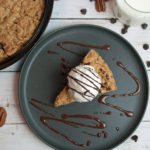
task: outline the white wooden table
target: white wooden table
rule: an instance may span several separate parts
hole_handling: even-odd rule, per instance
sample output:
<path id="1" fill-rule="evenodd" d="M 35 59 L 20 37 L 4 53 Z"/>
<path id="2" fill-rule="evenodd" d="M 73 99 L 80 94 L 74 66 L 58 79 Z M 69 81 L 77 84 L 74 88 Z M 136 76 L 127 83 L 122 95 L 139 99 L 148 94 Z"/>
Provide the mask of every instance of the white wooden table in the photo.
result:
<path id="1" fill-rule="evenodd" d="M 28 150 L 26 149 L 33 150 L 53 150 L 42 142 L 34 135 L 25 122 L 21 113 L 19 105 L 18 94 L 18 82 L 21 66 L 24 60 L 23 58 L 22 60 L 4 70 L 0 71 L 0 105 L 6 108 L 8 114 L 6 123 L 0 130 L 0 150 Z M 111 6 L 111 1 L 107 3 L 107 11 L 104 13 L 99 13 L 95 11 L 94 2 L 90 2 L 89 0 L 61 0 L 59 1 L 55 1 L 53 11 L 52 18 L 44 34 L 45 34 L 51 31 L 55 31 L 56 29 L 70 25 L 79 24 L 93 24 L 106 27 L 120 34 L 121 29 L 123 25 L 119 21 L 115 24 L 111 24 L 108 19 L 114 17 Z M 145 115 L 140 125 L 133 135 L 135 134 L 139 136 L 137 143 L 130 139 L 130 138 L 114 150 L 150 150 L 150 101 Z M 138 27 L 130 27 L 127 34 L 123 35 L 122 36 L 131 42 L 138 52 L 146 65 L 146 60 L 150 60 L 150 50 L 143 50 L 142 45 L 146 43 L 150 44 L 150 26 L 147 30 L 142 30 L 140 26 Z M 79 11 L 83 8 L 87 8 L 87 15 L 82 15 Z M 150 69 L 146 66 L 147 72 L 150 78 Z"/>

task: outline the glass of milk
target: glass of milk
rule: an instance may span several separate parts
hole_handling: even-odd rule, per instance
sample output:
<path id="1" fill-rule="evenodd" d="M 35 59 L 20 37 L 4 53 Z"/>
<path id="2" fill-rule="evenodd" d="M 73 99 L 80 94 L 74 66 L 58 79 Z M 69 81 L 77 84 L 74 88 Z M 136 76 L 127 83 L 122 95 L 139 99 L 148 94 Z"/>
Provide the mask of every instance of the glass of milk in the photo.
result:
<path id="1" fill-rule="evenodd" d="M 116 16 L 122 23 L 129 25 L 139 25 L 145 23 L 150 24 L 150 0 L 113 0 L 113 9 Z"/>

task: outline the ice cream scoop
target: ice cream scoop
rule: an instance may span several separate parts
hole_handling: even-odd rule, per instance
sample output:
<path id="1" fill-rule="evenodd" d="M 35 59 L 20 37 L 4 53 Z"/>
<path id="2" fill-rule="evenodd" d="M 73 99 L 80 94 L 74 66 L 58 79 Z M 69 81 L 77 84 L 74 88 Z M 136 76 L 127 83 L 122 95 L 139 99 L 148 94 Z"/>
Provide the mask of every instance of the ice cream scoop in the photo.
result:
<path id="1" fill-rule="evenodd" d="M 68 90 L 70 97 L 74 99 L 75 101 L 80 102 L 88 102 L 93 100 L 98 94 L 101 87 L 101 80 L 99 76 L 96 72 L 94 68 L 92 66 L 86 65 L 80 65 L 72 69 L 69 73 L 67 77 L 68 81 Z"/>

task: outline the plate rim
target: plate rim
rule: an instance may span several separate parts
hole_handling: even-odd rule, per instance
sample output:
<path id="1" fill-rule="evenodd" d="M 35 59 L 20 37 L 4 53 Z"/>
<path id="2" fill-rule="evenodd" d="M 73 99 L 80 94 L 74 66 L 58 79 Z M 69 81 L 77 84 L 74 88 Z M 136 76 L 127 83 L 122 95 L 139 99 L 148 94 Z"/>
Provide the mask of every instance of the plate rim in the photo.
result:
<path id="1" fill-rule="evenodd" d="M 52 36 L 57 33 L 64 31 L 62 30 L 67 30 L 71 28 L 84 27 L 89 27 L 98 28 L 104 30 L 105 30 L 114 34 L 123 40 L 130 45 L 138 58 L 141 62 L 143 69 L 145 73 L 144 73 L 146 78 L 147 88 L 147 99 L 145 103 L 145 110 L 144 108 L 143 113 L 139 119 L 139 121 L 136 125 L 134 129 L 129 133 L 127 137 L 123 139 L 114 146 L 109 149 L 113 149 L 117 147 L 126 141 L 135 131 L 139 126 L 144 116 L 147 109 L 149 98 L 149 86 L 150 84 L 148 78 L 148 74 L 145 66 L 143 61 L 141 57 L 133 45 L 127 40 L 122 36 L 116 32 L 110 29 L 106 28 L 102 26 L 90 24 L 74 24 L 76 25 L 71 25 L 60 28 L 46 34 L 46 36 L 44 37 L 36 43 L 36 45 L 32 48 L 33 50 L 30 52 L 25 61 L 21 69 L 21 72 L 19 77 L 18 88 L 18 94 L 19 104 L 23 117 L 31 131 L 44 143 L 48 145 L 48 146 L 57 150 L 60 150 L 52 144 L 48 143 L 46 139 L 45 141 L 45 138 L 38 134 L 36 129 L 33 128 L 29 121 L 22 104 L 21 99 L 21 84 L 25 77 L 24 74 L 28 68 L 27 65 L 29 62 L 31 56 L 32 59 L 32 52 L 33 54 L 35 50 L 34 49 L 36 47 L 39 45 L 50 36 Z"/>

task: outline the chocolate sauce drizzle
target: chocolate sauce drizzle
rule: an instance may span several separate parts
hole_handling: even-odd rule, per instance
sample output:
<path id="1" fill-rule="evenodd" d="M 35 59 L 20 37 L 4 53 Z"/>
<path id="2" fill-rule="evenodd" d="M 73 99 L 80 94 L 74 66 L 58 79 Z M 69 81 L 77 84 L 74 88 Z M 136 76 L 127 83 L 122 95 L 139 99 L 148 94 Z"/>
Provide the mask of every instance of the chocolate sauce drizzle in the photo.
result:
<path id="1" fill-rule="evenodd" d="M 98 129 L 102 129 L 106 127 L 106 124 L 98 118 L 94 116 L 87 115 L 83 115 L 77 114 L 79 115 L 73 115 L 63 114 L 62 113 L 61 118 L 58 118 L 52 114 L 48 112 L 36 104 L 34 103 L 36 103 L 46 106 L 50 107 L 52 106 L 48 104 L 38 100 L 32 98 L 29 102 L 31 105 L 40 111 L 41 111 L 49 115 L 50 116 L 42 116 L 40 117 L 40 121 L 48 128 L 52 131 L 62 136 L 69 141 L 75 145 L 82 147 L 85 146 L 85 144 L 81 144 L 75 141 L 71 138 L 67 136 L 63 133 L 60 132 L 51 126 L 45 121 L 49 120 L 53 120 L 64 123 L 64 124 L 77 128 L 80 126 L 85 127 Z M 83 123 L 71 121 L 65 120 L 69 118 L 79 118 L 93 120 L 97 122 L 98 123 L 94 123 L 94 125 L 83 124 Z M 90 143 L 92 142 L 88 141 L 86 141 Z M 90 144 L 87 145 L 88 147 Z"/>
<path id="2" fill-rule="evenodd" d="M 107 138 L 108 137 L 108 133 L 106 131 L 102 131 L 103 135 L 104 133 L 104 138 Z"/>
<path id="3" fill-rule="evenodd" d="M 94 134 L 84 131 L 82 131 L 82 133 L 90 136 L 97 137 L 97 138 L 101 137 L 101 133 Z"/>
<path id="4" fill-rule="evenodd" d="M 63 47 L 63 45 L 68 44 L 77 45 L 83 47 L 96 48 L 96 49 L 105 50 L 109 50 L 110 49 L 110 45 L 98 46 L 85 44 L 77 42 L 69 41 L 62 41 L 64 42 L 59 42 L 58 41 L 57 46 L 66 51 L 81 57 L 83 57 L 83 55 L 74 51 L 68 49 Z"/>
<path id="5" fill-rule="evenodd" d="M 49 54 L 54 54 L 58 55 L 59 53 L 54 51 L 50 51 L 50 50 L 46 52 Z"/>
<path id="6" fill-rule="evenodd" d="M 113 113 L 110 111 L 106 112 L 94 112 L 94 114 L 102 114 L 107 115 L 111 115 Z"/>
<path id="7" fill-rule="evenodd" d="M 34 102 L 38 103 L 42 105 L 49 106 L 47 107 L 52 107 L 52 106 L 48 104 L 33 98 L 28 102 L 37 109 L 53 117 L 56 115 L 52 115 L 54 114 L 48 112 L 42 108 L 40 107 L 36 104 Z"/>
<path id="8" fill-rule="evenodd" d="M 116 127 L 116 128 L 117 133 L 120 129 L 119 127 Z"/>
<path id="9" fill-rule="evenodd" d="M 121 68 L 126 72 L 127 72 L 127 73 L 135 82 L 137 86 L 136 90 L 134 92 L 127 94 L 120 94 L 108 95 L 104 95 L 100 96 L 99 100 L 98 98 L 99 103 L 101 103 L 113 108 L 114 108 L 124 113 L 127 117 L 131 117 L 133 116 L 133 112 L 125 110 L 123 108 L 116 106 L 113 105 L 107 102 L 106 99 L 111 98 L 109 97 L 115 98 L 120 97 L 133 96 L 139 93 L 141 89 L 140 84 L 137 78 L 129 71 L 127 69 L 119 60 L 117 63 L 117 66 Z"/>

